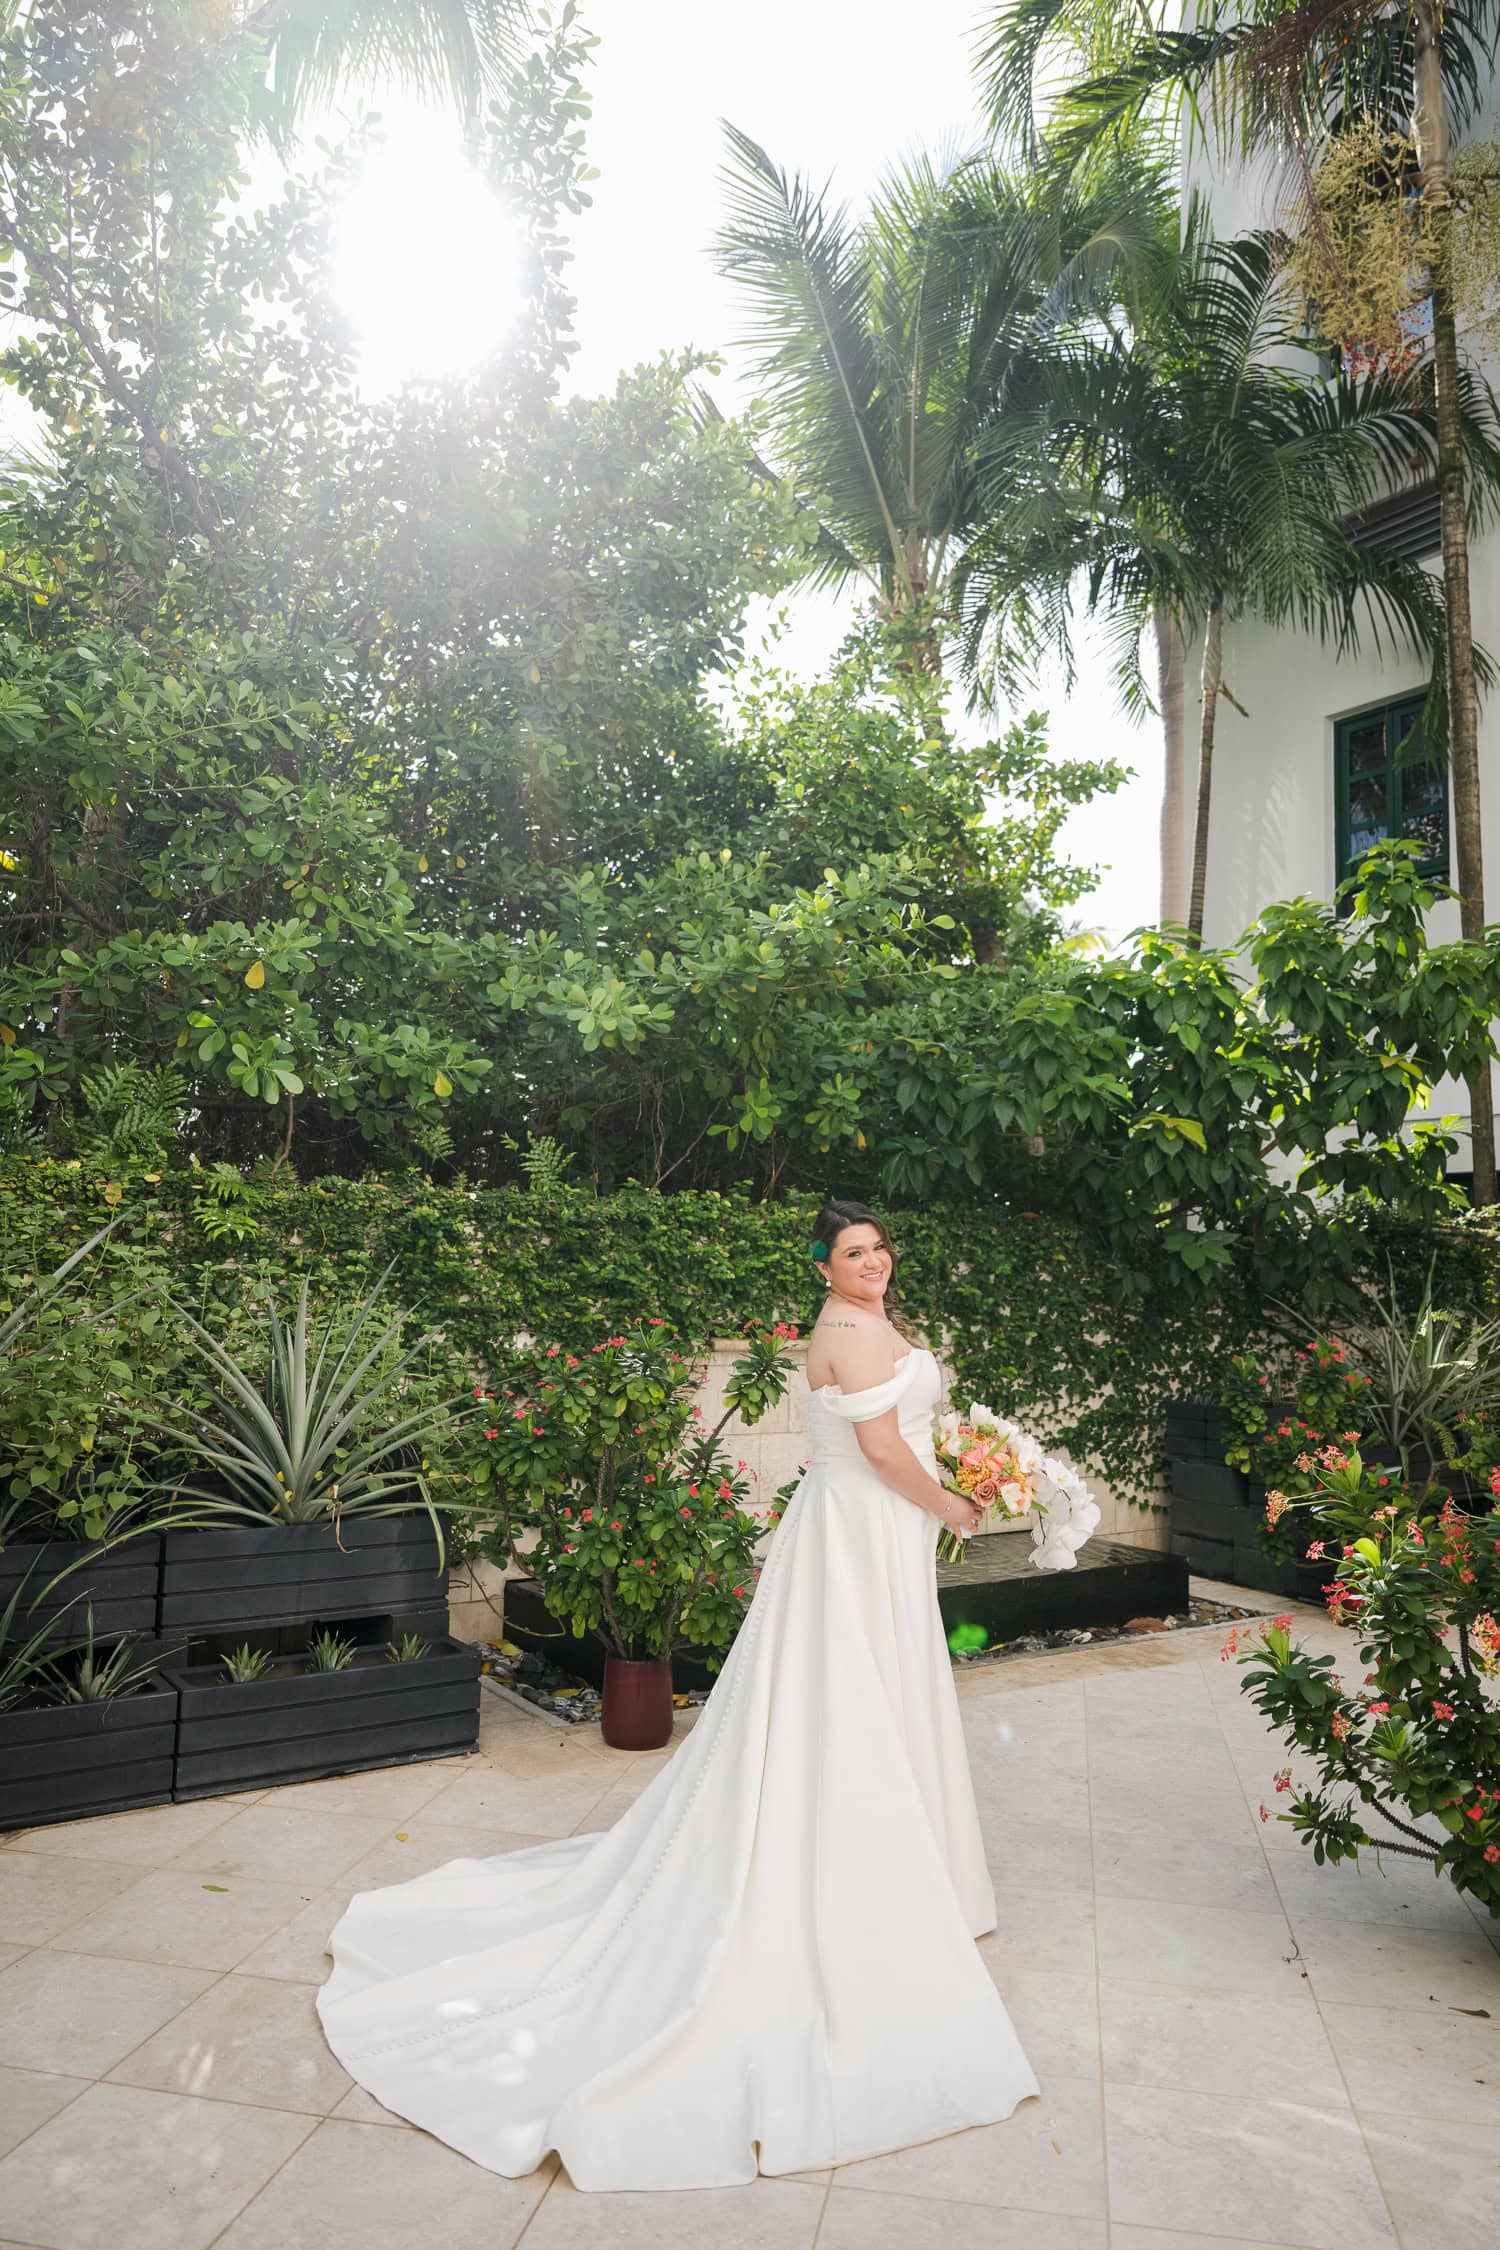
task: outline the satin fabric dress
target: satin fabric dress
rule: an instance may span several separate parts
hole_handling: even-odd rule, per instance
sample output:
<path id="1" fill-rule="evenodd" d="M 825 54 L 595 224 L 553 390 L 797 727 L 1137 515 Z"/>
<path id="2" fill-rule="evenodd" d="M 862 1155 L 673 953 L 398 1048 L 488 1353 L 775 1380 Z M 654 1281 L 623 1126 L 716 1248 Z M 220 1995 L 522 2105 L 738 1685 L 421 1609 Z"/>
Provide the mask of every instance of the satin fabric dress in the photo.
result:
<path id="1" fill-rule="evenodd" d="M 882 1386 L 845 1395 L 832 1386 L 809 1392 L 810 1464 L 772 1537 L 751 1607 L 695 1724 L 614 1826 L 482 1859 L 459 1859 L 399 1886 L 356 1895 L 328 1941 L 335 1965 L 317 2000 L 327 2040 L 344 2067 L 381 2103 L 497 2173 L 522 2177 L 555 2149 L 579 2190 L 688 2189 L 836 2165 L 1002 2119 L 1040 2087 L 974 1941 L 997 1920 L 934 1581 L 938 1518 L 895 1492 L 864 1461 L 853 1425 L 896 1406 L 902 1432 L 928 1466 L 940 1378 L 932 1354 L 915 1348 Z"/>

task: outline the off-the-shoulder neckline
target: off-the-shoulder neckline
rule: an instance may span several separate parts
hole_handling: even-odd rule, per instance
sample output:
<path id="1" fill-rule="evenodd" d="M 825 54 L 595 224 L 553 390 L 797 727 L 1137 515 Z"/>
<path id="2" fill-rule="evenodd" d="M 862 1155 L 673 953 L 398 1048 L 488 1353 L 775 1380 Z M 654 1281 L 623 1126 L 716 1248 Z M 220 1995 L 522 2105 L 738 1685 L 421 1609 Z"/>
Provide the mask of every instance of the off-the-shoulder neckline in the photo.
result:
<path id="1" fill-rule="evenodd" d="M 848 1397 L 864 1396 L 866 1391 L 883 1388 L 884 1384 L 866 1386 L 864 1390 L 847 1393 L 836 1382 L 815 1387 L 809 1386 L 811 1395 L 820 1396 L 831 1392 Z M 887 1381 L 894 1380 L 895 1373 L 905 1366 L 909 1360 L 920 1353 L 932 1356 L 929 1348 L 913 1345 L 894 1362 L 893 1375 Z"/>

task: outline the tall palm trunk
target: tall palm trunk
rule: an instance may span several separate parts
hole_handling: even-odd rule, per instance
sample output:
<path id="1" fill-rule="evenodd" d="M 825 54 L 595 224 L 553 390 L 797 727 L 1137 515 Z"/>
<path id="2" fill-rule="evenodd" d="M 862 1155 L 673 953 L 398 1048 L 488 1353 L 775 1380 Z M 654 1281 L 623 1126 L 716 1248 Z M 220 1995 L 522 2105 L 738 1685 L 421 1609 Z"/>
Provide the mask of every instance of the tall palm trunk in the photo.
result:
<path id="1" fill-rule="evenodd" d="M 1441 263 L 1433 278 L 1433 363 L 1447 644 L 1450 780 L 1462 937 L 1481 940 L 1485 924 L 1478 733 L 1465 502 L 1465 469 L 1460 430 L 1459 361 L 1454 308 Z M 1414 129 L 1423 196 L 1444 222 L 1451 209 L 1448 118 L 1442 67 L 1439 0 L 1416 0 Z M 1491 1066 L 1488 1058 L 1469 1085 L 1475 1204 L 1492 1204 L 1496 1193 L 1496 1156 Z"/>
<path id="2" fill-rule="evenodd" d="M 1187 923 L 1195 941 L 1201 945 L 1203 930 L 1215 726 L 1222 671 L 1223 590 L 1215 586 L 1212 590 L 1206 621 L 1201 671 L 1201 716 L 1192 874 Z"/>
<path id="3" fill-rule="evenodd" d="M 1162 923 L 1182 923 L 1186 908 L 1185 825 L 1186 754 L 1185 727 L 1186 680 L 1185 649 L 1179 622 L 1168 608 L 1158 606 L 1152 617 L 1157 659 L 1158 703 L 1163 731 L 1163 777 L 1160 814 L 1160 885 L 1159 918 Z"/>

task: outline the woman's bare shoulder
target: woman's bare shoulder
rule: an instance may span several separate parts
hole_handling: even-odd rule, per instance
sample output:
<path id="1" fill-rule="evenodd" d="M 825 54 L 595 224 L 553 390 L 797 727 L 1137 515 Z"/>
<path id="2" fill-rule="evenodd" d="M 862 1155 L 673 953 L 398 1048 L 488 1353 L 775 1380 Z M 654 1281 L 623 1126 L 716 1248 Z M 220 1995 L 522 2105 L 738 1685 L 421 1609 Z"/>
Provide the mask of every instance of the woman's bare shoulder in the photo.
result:
<path id="1" fill-rule="evenodd" d="M 858 1306 L 825 1307 L 809 1335 L 808 1380 L 815 1388 L 830 1380 L 848 1390 L 885 1380 L 895 1370 L 895 1337 L 887 1320 Z"/>

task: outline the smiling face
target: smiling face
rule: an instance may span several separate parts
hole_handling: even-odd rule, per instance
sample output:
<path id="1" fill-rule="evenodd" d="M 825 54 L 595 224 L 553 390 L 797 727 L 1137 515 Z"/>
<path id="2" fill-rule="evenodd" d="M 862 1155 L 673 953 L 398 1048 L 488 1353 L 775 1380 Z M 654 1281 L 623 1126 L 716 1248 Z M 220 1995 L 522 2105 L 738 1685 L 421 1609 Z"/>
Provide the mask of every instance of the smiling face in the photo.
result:
<path id="1" fill-rule="evenodd" d="M 879 1227 L 870 1223 L 854 1223 L 842 1229 L 830 1246 L 830 1259 L 820 1268 L 828 1278 L 833 1294 L 878 1312 L 883 1311 L 885 1294 L 893 1268 L 892 1254 Z"/>

